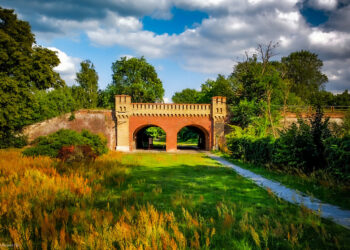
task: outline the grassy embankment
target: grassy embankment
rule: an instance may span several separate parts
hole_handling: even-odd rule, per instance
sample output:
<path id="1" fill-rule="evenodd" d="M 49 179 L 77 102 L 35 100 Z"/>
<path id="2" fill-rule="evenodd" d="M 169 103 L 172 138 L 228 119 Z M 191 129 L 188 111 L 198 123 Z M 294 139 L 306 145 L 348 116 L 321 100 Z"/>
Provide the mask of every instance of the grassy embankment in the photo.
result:
<path id="1" fill-rule="evenodd" d="M 296 206 L 280 200 L 270 192 L 258 187 L 251 182 L 237 175 L 230 169 L 221 166 L 202 154 L 169 154 L 165 153 L 127 154 L 112 152 L 97 159 L 94 163 L 67 165 L 46 157 L 21 157 L 20 151 L 10 150 L 1 150 L 0 155 L 0 240 L 1 244 L 15 244 L 19 247 L 28 248 L 48 248 L 61 247 L 102 249 L 142 247 L 152 249 L 160 248 L 167 249 L 185 248 L 270 249 L 347 249 L 350 245 L 350 231 L 331 222 L 322 219 L 305 208 Z"/>
<path id="2" fill-rule="evenodd" d="M 247 169 L 268 179 L 274 180 L 279 182 L 283 184 L 288 187 L 292 188 L 305 193 L 311 196 L 319 199 L 325 202 L 336 205 L 344 209 L 350 210 L 350 186 L 343 183 L 338 182 L 324 171 L 319 171 L 309 175 L 304 174 L 300 172 L 296 173 L 287 169 L 283 170 L 274 169 L 270 169 L 263 166 L 257 166 L 252 164 L 246 163 L 240 160 L 235 160 L 229 157 L 229 155 L 219 152 L 215 153 L 223 157 L 233 163 L 243 168 Z"/>

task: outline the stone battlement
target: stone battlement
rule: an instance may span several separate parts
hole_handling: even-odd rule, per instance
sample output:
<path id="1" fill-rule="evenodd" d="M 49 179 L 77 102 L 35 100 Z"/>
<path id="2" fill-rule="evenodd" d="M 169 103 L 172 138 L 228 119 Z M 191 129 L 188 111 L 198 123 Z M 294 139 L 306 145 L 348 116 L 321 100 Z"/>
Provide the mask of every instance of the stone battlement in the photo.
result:
<path id="1" fill-rule="evenodd" d="M 210 104 L 169 104 L 147 103 L 132 103 L 132 107 L 131 114 L 137 116 L 186 116 L 184 117 L 193 116 L 210 116 L 211 113 Z"/>

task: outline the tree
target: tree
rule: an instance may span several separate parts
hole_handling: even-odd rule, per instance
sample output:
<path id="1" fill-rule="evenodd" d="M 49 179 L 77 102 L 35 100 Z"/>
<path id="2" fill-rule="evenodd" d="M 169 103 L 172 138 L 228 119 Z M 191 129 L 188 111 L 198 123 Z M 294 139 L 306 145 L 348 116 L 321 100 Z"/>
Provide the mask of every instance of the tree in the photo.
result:
<path id="1" fill-rule="evenodd" d="M 307 102 L 312 104 L 311 102 L 311 98 L 316 95 L 328 80 L 327 76 L 321 72 L 323 62 L 318 58 L 317 54 L 312 53 L 308 51 L 303 50 L 294 52 L 289 55 L 289 56 L 281 58 L 281 62 L 285 64 L 287 68 L 287 78 L 292 80 L 293 84 L 291 88 L 291 92 L 293 92 Z"/>
<path id="2" fill-rule="evenodd" d="M 245 99 L 249 101 L 253 101 L 258 102 L 263 99 L 265 90 L 264 90 L 263 86 L 260 81 L 260 77 L 262 70 L 262 64 L 258 61 L 256 53 L 251 57 L 247 56 L 247 60 L 240 62 L 235 66 L 233 71 L 230 77 L 232 78 L 234 89 L 236 90 L 235 92 L 238 97 L 235 103 L 239 103 L 240 100 Z"/>
<path id="3" fill-rule="evenodd" d="M 40 46 L 36 46 L 34 36 L 31 32 L 30 25 L 26 22 L 18 19 L 13 10 L 4 9 L 0 7 L 0 103 L 1 107 L 0 112 L 0 147 L 5 147 L 10 145 L 12 141 L 17 140 L 15 135 L 25 125 L 32 121 L 33 105 L 35 102 L 34 93 L 38 90 L 42 90 L 53 87 L 64 86 L 64 81 L 60 78 L 58 73 L 54 72 L 53 68 L 59 64 L 59 60 L 56 53 Z"/>
<path id="4" fill-rule="evenodd" d="M 80 100 L 81 106 L 85 108 L 93 108 L 97 106 L 98 98 L 98 76 L 93 64 L 89 60 L 85 60 L 80 63 L 81 67 L 80 71 L 76 74 L 76 81 L 78 82 L 79 86 L 79 87 L 75 89 L 75 93 L 76 93 L 75 97 Z"/>
<path id="5" fill-rule="evenodd" d="M 31 123 L 38 122 L 43 120 L 48 119 L 67 113 L 72 112 L 77 109 L 80 108 L 76 100 L 72 94 L 72 88 L 65 86 L 66 87 L 57 88 L 50 91 L 42 90 L 36 91 L 34 97 L 33 113 L 30 118 L 32 119 Z"/>
<path id="6" fill-rule="evenodd" d="M 350 92 L 349 94 L 348 90 L 346 90 L 342 93 L 334 96 L 334 103 L 331 105 L 344 106 L 350 106 Z"/>
<path id="7" fill-rule="evenodd" d="M 203 103 L 210 103 L 213 96 L 225 96 L 227 99 L 227 103 L 229 104 L 233 103 L 234 95 L 235 97 L 232 80 L 230 77 L 225 78 L 227 77 L 224 76 L 219 74 L 216 80 L 208 80 L 203 84 L 201 86 L 201 90 L 202 96 L 200 102 Z"/>
<path id="8" fill-rule="evenodd" d="M 138 58 L 129 58 L 123 57 L 119 60 L 118 60 L 112 64 L 112 84 L 107 86 L 108 98 L 110 105 L 113 106 L 114 100 L 114 95 L 119 94 L 124 94 L 132 96 L 132 102 L 162 102 L 163 100 L 164 91 L 163 86 L 161 81 L 158 77 L 156 72 L 153 66 L 147 62 L 144 57 Z"/>
<path id="9" fill-rule="evenodd" d="M 201 97 L 201 92 L 198 91 L 194 89 L 187 88 L 179 92 L 177 92 L 173 95 L 172 100 L 175 103 L 200 103 Z"/>

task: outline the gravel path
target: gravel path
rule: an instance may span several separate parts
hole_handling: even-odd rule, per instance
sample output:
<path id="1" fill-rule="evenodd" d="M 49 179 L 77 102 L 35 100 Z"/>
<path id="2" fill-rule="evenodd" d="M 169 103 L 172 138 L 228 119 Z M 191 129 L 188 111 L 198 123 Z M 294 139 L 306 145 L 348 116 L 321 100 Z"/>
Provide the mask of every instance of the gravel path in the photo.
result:
<path id="1" fill-rule="evenodd" d="M 250 171 L 237 166 L 218 156 L 208 153 L 208 156 L 224 165 L 233 169 L 240 175 L 247 178 L 252 180 L 258 185 L 265 188 L 269 188 L 273 192 L 279 197 L 289 202 L 297 204 L 301 204 L 310 209 L 315 211 L 320 214 L 321 217 L 325 218 L 330 219 L 336 223 L 350 229 L 350 210 L 344 210 L 336 206 L 325 203 L 317 199 L 295 190 L 286 187 L 278 182 L 269 180 L 261 176 Z"/>

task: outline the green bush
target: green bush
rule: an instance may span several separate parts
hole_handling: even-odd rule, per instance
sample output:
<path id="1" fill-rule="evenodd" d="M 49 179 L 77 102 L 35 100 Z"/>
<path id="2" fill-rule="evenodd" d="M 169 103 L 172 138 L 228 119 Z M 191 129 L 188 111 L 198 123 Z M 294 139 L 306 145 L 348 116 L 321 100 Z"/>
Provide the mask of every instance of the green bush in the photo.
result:
<path id="1" fill-rule="evenodd" d="M 62 129 L 48 136 L 44 136 L 38 137 L 32 144 L 35 146 L 25 149 L 22 154 L 26 156 L 31 156 L 46 155 L 52 157 L 57 157 L 58 153 L 62 146 L 79 145 L 89 145 L 97 155 L 102 155 L 108 151 L 107 147 L 107 143 L 106 139 L 92 133 L 84 129 L 81 133 L 71 130 Z"/>
<path id="2" fill-rule="evenodd" d="M 276 140 L 275 147 L 275 151 L 273 155 L 273 164 L 279 166 L 287 166 L 293 168 L 298 169 L 309 172 L 315 168 L 316 160 L 317 156 L 316 151 L 316 147 L 313 141 L 311 131 L 311 127 L 303 121 L 299 119 L 298 124 L 293 124 L 290 128 L 285 130 L 281 132 L 280 137 Z"/>
<path id="3" fill-rule="evenodd" d="M 16 134 L 8 131 L 6 132 L 0 133 L 0 149 L 12 147 L 17 148 L 21 148 L 27 145 L 27 137 L 18 133 Z"/>
<path id="4" fill-rule="evenodd" d="M 342 138 L 329 137 L 325 142 L 325 153 L 327 161 L 328 169 L 331 172 L 339 178 L 350 182 L 350 136 L 346 136 Z"/>
<path id="5" fill-rule="evenodd" d="M 300 172 L 309 173 L 322 169 L 334 175 L 339 179 L 349 181 L 350 179 L 350 136 L 346 136 L 342 138 L 338 138 L 332 135 L 329 129 L 329 119 L 323 117 L 323 111 L 317 108 L 317 111 L 308 121 L 299 119 L 297 124 L 292 124 L 292 126 L 280 132 L 280 137 L 276 139 L 269 137 L 258 137 L 255 128 L 249 126 L 244 129 L 236 126 L 232 126 L 233 130 L 227 137 L 227 145 L 233 158 L 242 160 L 256 165 L 271 166 L 281 169 L 286 168 Z"/>
<path id="6" fill-rule="evenodd" d="M 239 159 L 259 165 L 271 164 L 274 151 L 274 139 L 271 137 L 257 137 L 256 135 L 258 132 L 251 126 L 246 127 L 248 128 L 243 129 L 237 126 L 231 126 L 233 130 L 232 133 L 227 136 L 227 146 L 230 151 L 233 158 Z"/>

